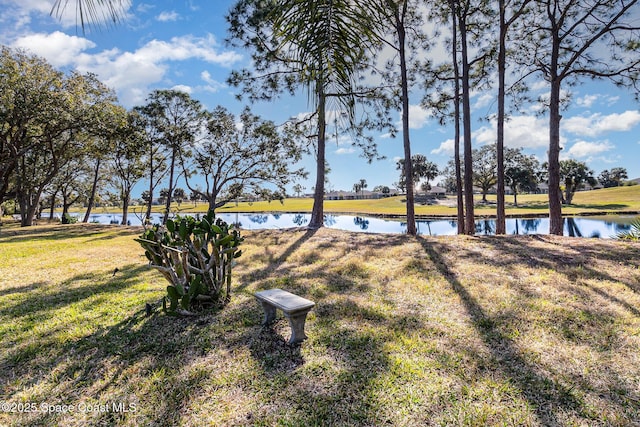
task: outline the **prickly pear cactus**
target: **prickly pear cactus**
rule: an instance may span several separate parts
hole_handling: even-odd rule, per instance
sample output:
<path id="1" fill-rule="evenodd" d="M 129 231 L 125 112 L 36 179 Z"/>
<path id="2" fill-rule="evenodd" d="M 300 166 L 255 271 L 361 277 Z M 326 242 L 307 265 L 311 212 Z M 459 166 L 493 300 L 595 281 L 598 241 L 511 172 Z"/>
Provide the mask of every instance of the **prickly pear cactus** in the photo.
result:
<path id="1" fill-rule="evenodd" d="M 163 309 L 169 314 L 192 314 L 196 309 L 206 306 L 226 304 L 230 300 L 232 267 L 235 259 L 241 256 L 242 252 L 239 247 L 243 240 L 238 230 L 230 228 L 228 224 L 220 219 L 216 219 L 212 211 L 200 219 L 189 216 L 178 216 L 174 219 L 169 219 L 165 225 L 156 225 L 145 229 L 144 233 L 136 240 L 143 248 L 151 266 L 161 272 L 170 283 L 167 287 L 167 294 L 163 300 Z"/>

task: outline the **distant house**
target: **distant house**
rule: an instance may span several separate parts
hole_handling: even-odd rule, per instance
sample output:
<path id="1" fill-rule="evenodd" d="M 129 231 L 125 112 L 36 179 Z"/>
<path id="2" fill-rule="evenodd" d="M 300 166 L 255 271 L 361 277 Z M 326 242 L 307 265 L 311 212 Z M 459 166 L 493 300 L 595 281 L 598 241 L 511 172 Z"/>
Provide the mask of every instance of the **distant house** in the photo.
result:
<path id="1" fill-rule="evenodd" d="M 444 197 L 446 194 L 446 189 L 442 187 L 436 186 L 432 186 L 430 190 L 427 193 L 427 194 L 432 195 L 436 197 Z"/>
<path id="2" fill-rule="evenodd" d="M 352 200 L 375 199 L 379 199 L 383 197 L 383 194 L 377 192 L 365 191 L 356 193 L 352 191 L 332 191 L 325 194 L 324 200 Z"/>

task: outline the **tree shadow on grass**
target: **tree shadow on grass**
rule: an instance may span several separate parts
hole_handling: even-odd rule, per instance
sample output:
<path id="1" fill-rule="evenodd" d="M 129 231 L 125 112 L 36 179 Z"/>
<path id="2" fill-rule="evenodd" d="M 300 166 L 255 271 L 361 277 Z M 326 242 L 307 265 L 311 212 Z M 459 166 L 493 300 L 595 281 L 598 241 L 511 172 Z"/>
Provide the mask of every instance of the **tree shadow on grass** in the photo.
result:
<path id="1" fill-rule="evenodd" d="M 280 266 L 306 242 L 316 234 L 317 229 L 309 229 L 292 243 L 279 255 L 275 255 L 277 251 L 277 246 L 281 244 L 279 241 L 280 237 L 277 233 L 269 237 L 273 240 L 273 245 L 276 246 L 276 252 L 271 252 L 268 244 L 264 247 L 264 251 L 268 253 L 268 258 L 265 262 L 266 268 L 255 271 L 251 271 L 242 275 L 238 279 L 239 283 L 236 287 L 236 291 L 243 291 L 251 284 L 257 281 L 263 280 L 280 268 Z"/>
<path id="2" fill-rule="evenodd" d="M 26 317 L 34 318 L 40 315 L 45 316 L 49 313 L 65 306 L 102 294 L 115 294 L 137 283 L 137 278 L 140 273 L 148 271 L 148 266 L 131 264 L 120 268 L 117 273 L 87 273 L 77 275 L 54 286 L 49 286 L 46 291 L 33 293 L 29 291 L 36 291 L 41 287 L 36 283 L 20 288 L 10 288 L 30 292 L 27 296 L 14 304 L 8 304 L 0 309 L 0 317 L 7 316 L 14 318 Z M 77 286 L 77 282 L 84 282 L 89 281 L 94 284 Z"/>
<path id="3" fill-rule="evenodd" d="M 439 244 L 418 237 L 418 240 L 441 274 L 449 283 L 461 300 L 476 330 L 489 350 L 503 374 L 516 384 L 533 409 L 540 423 L 544 425 L 558 425 L 562 424 L 556 412 L 576 412 L 588 418 L 585 409 L 579 399 L 574 395 L 574 391 L 558 383 L 548 376 L 533 364 L 528 361 L 518 348 L 517 344 L 503 333 L 496 326 L 496 320 L 486 314 L 482 306 L 458 279 L 456 273 L 449 268 L 446 261 L 440 253 Z"/>
<path id="4" fill-rule="evenodd" d="M 136 229 L 131 227 L 118 227 L 111 225 L 87 224 L 73 224 L 71 225 L 61 225 L 42 227 L 35 226 L 8 230 L 3 230 L 0 236 L 0 244 L 5 243 L 15 243 L 28 241 L 36 239 L 44 241 L 70 240 L 77 239 L 86 239 L 94 236 L 98 236 L 105 233 L 110 233 L 87 241 L 119 237 L 123 235 L 132 235 L 136 233 Z"/>

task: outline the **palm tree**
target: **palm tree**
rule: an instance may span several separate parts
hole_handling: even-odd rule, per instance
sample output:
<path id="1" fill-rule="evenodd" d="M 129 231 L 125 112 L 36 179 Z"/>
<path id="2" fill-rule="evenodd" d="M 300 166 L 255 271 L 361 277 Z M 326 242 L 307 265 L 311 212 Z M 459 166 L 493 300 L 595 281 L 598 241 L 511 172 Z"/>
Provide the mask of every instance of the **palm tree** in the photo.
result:
<path id="1" fill-rule="evenodd" d="M 372 25 L 367 25 L 367 15 L 359 3 L 351 0 L 323 0 L 312 2 L 305 0 L 282 0 L 272 13 L 275 35 L 279 40 L 278 51 L 299 67 L 299 75 L 303 80 L 314 106 L 317 123 L 316 170 L 316 181 L 312 213 L 309 228 L 323 227 L 324 217 L 323 207 L 325 180 L 325 153 L 327 110 L 332 109 L 341 112 L 340 117 L 346 117 L 350 124 L 355 123 L 356 89 L 356 76 L 366 57 L 367 40 L 373 40 L 373 35 L 370 31 Z"/>

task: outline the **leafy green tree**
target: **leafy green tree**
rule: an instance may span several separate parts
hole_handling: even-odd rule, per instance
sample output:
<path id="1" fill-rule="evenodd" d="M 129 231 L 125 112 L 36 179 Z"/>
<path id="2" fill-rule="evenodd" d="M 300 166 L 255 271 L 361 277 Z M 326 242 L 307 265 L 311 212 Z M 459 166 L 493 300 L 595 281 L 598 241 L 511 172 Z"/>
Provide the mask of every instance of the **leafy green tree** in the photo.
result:
<path id="1" fill-rule="evenodd" d="M 188 154 L 183 148 L 194 141 L 205 120 L 205 114 L 200 102 L 190 97 L 187 93 L 174 90 L 154 90 L 147 99 L 147 104 L 144 108 L 146 117 L 150 120 L 150 126 L 154 129 L 154 133 L 158 139 L 167 150 L 168 154 L 168 192 L 165 202 L 163 224 L 168 219 L 173 192 L 177 179 L 176 170 L 180 157 L 185 158 Z"/>
<path id="2" fill-rule="evenodd" d="M 56 89 L 63 86 L 64 75 L 55 69 L 42 58 L 28 54 L 23 51 L 2 47 L 0 51 L 0 185 L 0 204 L 6 200 L 17 196 L 16 170 L 26 155 L 41 143 L 47 121 L 54 116 L 60 108 L 62 94 Z"/>
<path id="3" fill-rule="evenodd" d="M 136 127 L 142 130 L 142 136 L 144 137 L 146 146 L 145 152 L 146 174 L 145 178 L 149 185 L 148 190 L 145 190 L 143 199 L 146 203 L 146 209 L 145 218 L 149 219 L 151 215 L 155 189 L 160 185 L 168 173 L 167 154 L 163 146 L 161 137 L 162 133 L 153 126 L 153 116 L 154 114 L 152 106 L 147 105 L 135 107 L 129 114 L 129 117 L 137 122 Z"/>
<path id="4" fill-rule="evenodd" d="M 583 162 L 581 162 L 571 159 L 560 161 L 560 174 L 561 180 L 564 184 L 565 192 L 563 203 L 568 204 L 572 204 L 572 200 L 575 193 L 578 189 L 584 188 L 584 184 L 595 185 L 597 182 L 593 176 L 593 171 Z"/>
<path id="5" fill-rule="evenodd" d="M 549 84 L 549 98 L 544 100 L 549 109 L 549 139 L 548 162 L 550 234 L 562 235 L 563 231 L 561 183 L 562 179 L 560 156 L 560 128 L 563 85 L 576 85 L 582 78 L 599 79 L 608 79 L 619 85 L 636 85 L 640 69 L 640 56 L 638 52 L 638 27 L 635 21 L 638 13 L 638 0 L 595 0 L 591 1 L 537 0 L 531 3 L 532 12 L 526 22 L 521 21 L 519 45 L 514 47 L 518 51 L 517 62 L 530 70 L 539 72 Z"/>
<path id="6" fill-rule="evenodd" d="M 183 172 L 189 189 L 208 201 L 209 211 L 213 211 L 236 198 L 248 189 L 264 200 L 282 199 L 286 193 L 286 187 L 295 179 L 306 175 L 302 169 L 295 170 L 290 167 L 301 159 L 301 150 L 295 138 L 278 128 L 273 122 L 264 120 L 245 109 L 237 118 L 223 107 L 218 106 L 210 115 L 205 132 L 201 139 L 192 142 L 189 146 L 191 153 L 190 159 L 181 163 Z M 192 184 L 192 170 L 205 177 L 205 188 L 200 188 Z M 242 126 L 237 126 L 238 121 Z"/>
<path id="7" fill-rule="evenodd" d="M 144 155 L 146 147 L 146 142 L 144 133 L 144 129 L 140 127 L 135 113 L 129 113 L 126 124 L 120 127 L 115 142 L 114 150 L 110 159 L 111 169 L 113 172 L 111 181 L 117 189 L 119 197 L 122 202 L 122 225 L 128 225 L 128 212 L 131 199 L 131 194 L 135 186 L 145 175 L 145 169 Z"/>
<path id="8" fill-rule="evenodd" d="M 107 180 L 106 171 L 104 170 L 105 160 L 110 156 L 114 149 L 114 144 L 117 130 L 123 126 L 127 119 L 126 111 L 124 108 L 113 103 L 105 103 L 102 109 L 95 109 L 95 115 L 88 129 L 89 134 L 84 149 L 86 152 L 86 162 L 92 166 L 92 172 L 88 177 L 91 183 L 91 187 L 87 196 L 87 206 L 83 220 L 84 224 L 88 222 L 94 205 L 100 183 Z"/>
<path id="9" fill-rule="evenodd" d="M 483 202 L 487 202 L 486 196 L 491 188 L 497 183 L 497 172 L 496 147 L 495 145 L 485 145 L 478 149 L 472 149 L 473 169 L 473 184 L 481 189 Z"/>
<path id="10" fill-rule="evenodd" d="M 305 187 L 298 183 L 292 187 L 294 192 L 295 194 L 296 192 L 296 197 L 300 197 L 300 195 L 305 189 Z"/>
<path id="11" fill-rule="evenodd" d="M 506 118 L 505 107 L 506 91 L 507 57 L 507 47 L 508 37 L 511 32 L 511 28 L 516 21 L 525 17 L 529 10 L 528 5 L 532 0 L 498 0 L 499 20 L 498 55 L 497 61 L 498 73 L 498 98 L 496 151 L 497 169 L 497 183 L 496 234 L 506 234 L 505 197 L 505 183 L 509 185 L 506 175 L 504 136 L 504 125 Z M 510 185 L 514 194 L 514 202 L 517 206 L 515 188 Z M 512 175 L 511 183 L 515 182 Z M 517 190 L 518 186 L 516 183 L 515 187 Z M 524 175 L 520 176 L 525 179 Z"/>
<path id="12" fill-rule="evenodd" d="M 622 185 L 623 181 L 628 179 L 628 175 L 626 169 L 621 167 L 611 168 L 611 171 L 607 170 L 603 170 L 598 177 L 598 180 L 604 188 L 616 187 Z"/>
<path id="13" fill-rule="evenodd" d="M 458 226 L 458 233 L 475 233 L 473 182 L 473 164 L 471 106 L 470 101 L 472 92 L 480 90 L 489 84 L 489 65 L 495 62 L 493 58 L 495 51 L 491 26 L 494 20 L 493 2 L 466 0 L 450 0 L 446 2 L 433 2 L 431 17 L 450 29 L 451 37 L 449 44 L 451 63 L 436 68 L 428 74 L 433 74 L 435 89 L 424 98 L 423 103 L 430 107 L 436 116 L 443 122 L 454 119 L 454 162 L 452 170 L 455 174 L 456 183 L 450 183 L 451 187 L 460 188 L 457 194 Z M 463 142 L 463 154 L 460 153 L 460 138 Z"/>
<path id="14" fill-rule="evenodd" d="M 49 218 L 53 218 L 53 213 L 56 201 L 56 196 L 60 194 L 60 202 L 63 208 L 61 216 L 63 223 L 67 223 L 69 216 L 69 210 L 71 206 L 85 197 L 88 191 L 87 187 L 90 170 L 87 166 L 84 158 L 78 157 L 61 168 L 55 176 L 46 191 L 51 195 L 51 205 L 49 214 Z"/>
<path id="15" fill-rule="evenodd" d="M 415 219 L 414 190 L 410 134 L 409 119 L 409 111 L 411 87 L 415 82 L 416 71 L 418 59 L 417 53 L 426 48 L 426 41 L 422 29 L 423 20 L 419 2 L 412 0 L 377 0 L 369 2 L 371 13 L 375 23 L 374 28 L 381 46 L 392 50 L 394 57 L 386 62 L 386 70 L 383 74 L 386 83 L 391 89 L 388 98 L 388 108 L 399 108 L 401 115 L 401 128 L 404 158 L 404 176 L 398 185 L 406 190 L 406 208 L 407 234 L 416 235 L 417 231 Z"/>
<path id="16" fill-rule="evenodd" d="M 332 104 L 335 111 L 348 122 L 346 127 L 352 130 L 355 141 L 364 141 L 360 144 L 369 160 L 375 156 L 375 146 L 372 139 L 362 135 L 363 126 L 356 123 L 356 104 L 362 92 L 357 89 L 357 77 L 367 58 L 365 54 L 372 38 L 370 20 L 366 10 L 367 3 L 344 0 L 322 0 L 311 2 L 304 0 L 238 0 L 227 17 L 230 27 L 231 39 L 235 44 L 252 51 L 253 69 L 233 72 L 228 82 L 235 86 L 242 85 L 244 94 L 248 95 L 250 100 L 273 100 L 283 92 L 294 94 L 301 87 L 306 89 L 313 108 L 312 114 L 304 119 L 305 124 L 314 122 L 313 130 L 307 135 L 315 147 L 316 171 L 316 182 L 314 188 L 314 200 L 309 228 L 323 227 L 326 159 L 325 153 L 327 133 L 328 112 Z"/>
<path id="17" fill-rule="evenodd" d="M 363 195 L 363 191 L 368 187 L 368 185 L 365 179 L 360 179 L 359 182 L 361 195 Z"/>
<path id="18" fill-rule="evenodd" d="M 412 168 L 412 181 L 415 185 L 424 178 L 427 184 L 439 174 L 439 170 L 436 164 L 430 161 L 423 154 L 416 154 L 412 156 L 411 166 Z M 399 183 L 404 188 L 406 188 L 406 175 L 404 167 L 404 160 L 397 160 L 396 169 L 400 171 L 400 176 Z"/>
<path id="19" fill-rule="evenodd" d="M 514 205 L 518 207 L 517 199 L 517 195 L 523 192 L 534 191 L 538 185 L 538 174 L 540 166 L 538 161 L 533 155 L 528 156 L 523 153 L 521 148 L 516 149 L 508 148 L 505 151 L 504 179 L 506 184 L 512 191 L 514 198 Z"/>
<path id="20" fill-rule="evenodd" d="M 72 73 L 68 76 L 54 69 L 43 59 L 3 47 L 0 69 L 2 90 L 0 97 L 0 124 L 0 200 L 8 194 L 15 196 L 20 206 L 22 226 L 30 226 L 39 207 L 42 194 L 62 168 L 72 160 L 84 155 L 87 139 L 93 129 L 97 115 L 106 105 L 115 102 L 113 94 L 92 75 Z"/>
<path id="21" fill-rule="evenodd" d="M 173 199 L 178 205 L 179 206 L 186 198 L 186 194 L 184 189 L 180 188 L 176 188 L 173 193 Z"/>
<path id="22" fill-rule="evenodd" d="M 389 187 L 384 185 L 378 185 L 373 188 L 374 193 L 375 192 L 380 193 L 386 195 L 390 194 L 391 191 Z"/>

